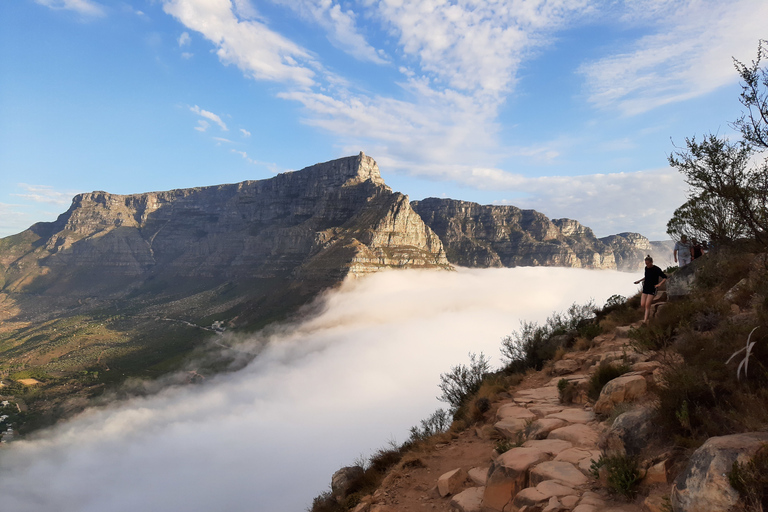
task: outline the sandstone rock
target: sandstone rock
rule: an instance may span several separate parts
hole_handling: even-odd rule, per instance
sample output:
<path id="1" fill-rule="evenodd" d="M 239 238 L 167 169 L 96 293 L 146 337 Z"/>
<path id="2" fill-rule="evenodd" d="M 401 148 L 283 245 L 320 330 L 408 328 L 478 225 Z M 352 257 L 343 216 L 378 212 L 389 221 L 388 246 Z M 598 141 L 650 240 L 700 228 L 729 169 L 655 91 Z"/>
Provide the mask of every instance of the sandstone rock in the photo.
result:
<path id="1" fill-rule="evenodd" d="M 579 370 L 581 365 L 575 360 L 571 359 L 564 359 L 555 362 L 552 369 L 552 375 L 560 375 L 571 374 Z"/>
<path id="2" fill-rule="evenodd" d="M 672 249 L 668 247 L 666 243 L 662 242 L 651 242 L 645 237 L 637 233 L 627 232 L 608 236 L 599 239 L 604 243 L 610 247 L 613 251 L 618 270 L 630 272 L 642 270 L 644 263 L 644 259 L 646 255 L 651 255 L 658 266 L 664 268 L 669 265 L 672 258 Z"/>
<path id="3" fill-rule="evenodd" d="M 536 419 L 536 415 L 528 409 L 512 403 L 501 405 L 498 410 L 496 416 L 498 420 L 502 420 L 511 418 L 515 419 L 532 420 Z"/>
<path id="4" fill-rule="evenodd" d="M 437 486 L 440 496 L 444 497 L 450 494 L 455 494 L 463 488 L 464 484 L 468 477 L 467 473 L 462 467 L 448 472 L 440 476 L 437 482 Z"/>
<path id="5" fill-rule="evenodd" d="M 575 447 L 592 448 L 597 446 L 599 435 L 593 428 L 583 424 L 575 424 L 553 430 L 549 435 L 547 439 L 560 439 L 572 443 Z"/>
<path id="6" fill-rule="evenodd" d="M 484 487 L 471 487 L 453 496 L 450 502 L 451 511 L 464 512 L 481 512 L 481 505 L 484 492 Z"/>
<path id="7" fill-rule="evenodd" d="M 633 401 L 645 395 L 647 390 L 647 384 L 645 378 L 640 375 L 633 375 L 629 376 L 621 376 L 609 382 L 603 387 L 598 400 L 594 408 L 595 412 L 599 414 L 608 414 L 616 404 Z"/>
<path id="8" fill-rule="evenodd" d="M 563 496 L 561 499 L 561 502 L 565 508 L 571 510 L 577 506 L 579 500 L 579 496 L 575 495 L 571 495 L 567 496 Z"/>
<path id="9" fill-rule="evenodd" d="M 559 512 L 563 510 L 563 506 L 557 498 L 553 496 L 549 499 L 549 503 L 547 505 L 541 512 Z"/>
<path id="10" fill-rule="evenodd" d="M 595 415 L 593 412 L 585 410 L 581 408 L 569 408 L 554 414 L 550 414 L 547 418 L 561 419 L 569 423 L 588 423 L 595 420 Z"/>
<path id="11" fill-rule="evenodd" d="M 667 461 L 662 461 L 648 468 L 642 481 L 642 483 L 647 485 L 662 484 L 666 485 L 668 483 L 667 472 Z"/>
<path id="12" fill-rule="evenodd" d="M 567 425 L 566 421 L 560 419 L 550 418 L 543 418 L 533 422 L 529 428 L 529 439 L 543 439 L 547 437 L 551 431 Z"/>
<path id="13" fill-rule="evenodd" d="M 545 439 L 543 440 L 530 440 L 523 443 L 523 447 L 530 448 L 534 448 L 542 451 L 548 454 L 550 457 L 554 457 L 563 451 L 573 447 L 573 444 L 567 441 L 555 439 Z"/>
<path id="14" fill-rule="evenodd" d="M 597 461 L 601 455 L 601 451 L 597 450 L 591 450 L 580 448 L 572 448 L 559 453 L 554 460 L 557 461 L 568 462 L 575 465 L 582 473 L 589 474 L 591 466 L 593 461 Z"/>
<path id="15" fill-rule="evenodd" d="M 532 448 L 519 447 L 510 450 L 500 455 L 493 463 L 490 468 L 482 503 L 483 509 L 492 511 L 501 512 L 506 504 L 510 502 L 514 496 L 528 485 L 528 475 L 530 468 L 541 462 L 548 460 L 549 456 L 543 451 Z"/>
<path id="16" fill-rule="evenodd" d="M 344 499 L 350 491 L 350 487 L 354 485 L 356 480 L 363 476 L 364 472 L 363 468 L 359 466 L 353 466 L 351 467 L 345 467 L 340 469 L 333 474 L 331 483 L 332 495 L 338 499 Z"/>
<path id="17" fill-rule="evenodd" d="M 617 417 L 610 428 L 601 435 L 599 443 L 600 448 L 612 455 L 628 455 L 632 456 L 639 455 L 640 451 L 648 444 L 656 430 L 653 420 L 653 409 L 646 407 L 642 407 L 622 414 Z"/>
<path id="18" fill-rule="evenodd" d="M 554 480 L 566 486 L 575 488 L 588 483 L 589 479 L 572 464 L 560 461 L 547 461 L 539 464 L 530 471 L 530 481 L 531 485 L 537 485 L 546 480 Z"/>
<path id="19" fill-rule="evenodd" d="M 743 278 L 735 285 L 727 291 L 723 298 L 727 302 L 731 303 L 735 302 L 739 295 L 744 292 L 744 290 L 748 289 L 749 284 L 749 280 L 747 278 Z"/>
<path id="20" fill-rule="evenodd" d="M 560 412 L 565 407 L 561 405 L 553 405 L 547 404 L 545 405 L 531 405 L 528 409 L 538 417 L 541 418 L 553 413 Z"/>
<path id="21" fill-rule="evenodd" d="M 691 512 L 704 510 L 713 511 L 727 511 L 737 503 L 738 493 L 729 485 L 727 473 L 731 471 L 734 460 L 745 464 L 763 444 L 768 443 L 768 432 L 754 432 L 752 433 L 740 434 L 710 438 L 692 455 L 685 471 L 678 476 L 672 489 L 671 501 L 673 512 Z"/>
<path id="22" fill-rule="evenodd" d="M 544 503 L 549 502 L 549 496 L 542 493 L 534 487 L 530 487 L 520 491 L 513 499 L 511 510 L 520 510 L 527 506 L 530 509 L 541 509 Z"/>
<path id="23" fill-rule="evenodd" d="M 485 487 L 487 480 L 489 471 L 489 467 L 476 467 L 469 470 L 468 473 L 470 480 L 480 487 Z"/>
<path id="24" fill-rule="evenodd" d="M 547 403 L 554 405 L 559 404 L 559 393 L 556 385 L 540 388 L 530 389 L 518 391 L 514 396 L 515 402 L 522 404 L 527 404 L 536 402 L 540 405 Z"/>

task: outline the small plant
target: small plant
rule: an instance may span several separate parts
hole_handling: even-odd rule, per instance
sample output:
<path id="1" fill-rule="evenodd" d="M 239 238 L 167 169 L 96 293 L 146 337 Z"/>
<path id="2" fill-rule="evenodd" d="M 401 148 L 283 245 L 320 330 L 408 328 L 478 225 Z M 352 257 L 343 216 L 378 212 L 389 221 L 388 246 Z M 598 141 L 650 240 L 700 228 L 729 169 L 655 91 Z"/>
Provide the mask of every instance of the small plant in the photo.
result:
<path id="1" fill-rule="evenodd" d="M 591 399 L 596 401 L 599 397 L 602 390 L 605 385 L 612 380 L 623 375 L 631 370 L 630 365 L 623 363 L 616 365 L 604 362 L 603 361 L 592 375 L 589 381 L 588 388 L 588 397 Z"/>
<path id="2" fill-rule="evenodd" d="M 494 446 L 495 450 L 500 454 L 504 453 L 508 451 L 513 448 L 521 447 L 526 440 L 525 432 L 521 430 L 517 432 L 514 440 L 512 439 L 504 438 L 497 441 Z"/>
<path id="3" fill-rule="evenodd" d="M 568 404 L 572 403 L 576 393 L 577 389 L 577 385 L 567 379 L 564 378 L 559 380 L 557 385 L 559 398 L 560 403 L 564 404 Z"/>
<path id="4" fill-rule="evenodd" d="M 624 455 L 609 456 L 601 455 L 601 457 L 590 466 L 590 472 L 595 478 L 599 478 L 600 468 L 605 467 L 608 489 L 612 492 L 623 496 L 628 499 L 632 499 L 636 493 L 635 489 L 637 485 L 642 478 L 638 465 L 637 458 Z"/>
<path id="5" fill-rule="evenodd" d="M 450 425 L 449 413 L 441 408 L 436 410 L 435 412 L 426 419 L 421 420 L 419 427 L 415 426 L 410 428 L 410 436 L 409 441 L 412 443 L 425 440 L 430 437 L 447 431 Z"/>
<path id="6" fill-rule="evenodd" d="M 607 299 L 603 309 L 613 308 L 617 308 L 624 305 L 627 301 L 626 297 L 621 295 L 615 294 Z"/>
<path id="7" fill-rule="evenodd" d="M 639 328 L 631 328 L 628 333 L 628 337 L 632 340 L 632 345 L 638 352 L 642 353 L 650 351 L 658 351 L 668 347 L 673 342 L 673 327 L 670 325 L 664 326 L 657 323 L 640 326 Z"/>
<path id="8" fill-rule="evenodd" d="M 739 494 L 746 507 L 746 510 L 752 512 L 761 512 L 768 509 L 768 444 L 762 446 L 755 454 L 751 460 L 742 464 L 735 460 L 732 466 L 732 470 L 728 474 L 728 480 L 731 485 Z"/>
<path id="9" fill-rule="evenodd" d="M 733 353 L 730 358 L 726 361 L 726 365 L 736 356 L 742 352 L 746 351 L 744 357 L 740 363 L 737 369 L 737 380 L 740 380 L 740 375 L 742 367 L 744 368 L 745 379 L 747 378 L 747 374 L 749 361 L 752 351 L 752 349 L 757 342 L 750 342 L 751 337 L 754 332 L 759 328 L 759 326 L 752 329 L 752 330 L 747 338 L 746 346 L 743 348 Z"/>
<path id="10" fill-rule="evenodd" d="M 488 374 L 490 369 L 489 361 L 481 352 L 479 356 L 473 353 L 469 354 L 470 362 L 469 366 L 461 365 L 453 366 L 448 373 L 441 374 L 439 388 L 443 394 L 437 399 L 451 405 L 451 410 L 454 414 L 460 408 L 468 397 L 478 391 L 483 381 L 484 377 Z"/>

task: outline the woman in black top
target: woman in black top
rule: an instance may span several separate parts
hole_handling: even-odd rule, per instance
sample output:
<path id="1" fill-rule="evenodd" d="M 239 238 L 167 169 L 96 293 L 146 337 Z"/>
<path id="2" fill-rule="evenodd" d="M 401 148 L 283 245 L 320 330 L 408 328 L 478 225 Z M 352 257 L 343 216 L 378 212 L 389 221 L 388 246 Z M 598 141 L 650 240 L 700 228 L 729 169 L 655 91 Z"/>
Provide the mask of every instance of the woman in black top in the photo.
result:
<path id="1" fill-rule="evenodd" d="M 645 274 L 644 278 L 635 282 L 635 284 L 643 283 L 641 299 L 641 308 L 645 308 L 645 314 L 644 323 L 648 323 L 650 312 L 652 302 L 658 288 L 666 281 L 667 277 L 665 273 L 657 266 L 653 265 L 653 259 L 648 255 L 645 259 Z M 660 282 L 659 278 L 662 278 Z"/>

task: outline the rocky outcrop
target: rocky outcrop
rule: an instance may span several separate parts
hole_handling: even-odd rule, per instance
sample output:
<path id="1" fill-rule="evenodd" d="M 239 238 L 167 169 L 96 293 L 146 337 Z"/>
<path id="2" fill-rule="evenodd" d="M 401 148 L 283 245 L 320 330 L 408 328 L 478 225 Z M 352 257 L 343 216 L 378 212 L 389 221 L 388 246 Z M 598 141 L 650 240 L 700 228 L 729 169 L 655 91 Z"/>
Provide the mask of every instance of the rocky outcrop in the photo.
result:
<path id="1" fill-rule="evenodd" d="M 674 512 L 691 512 L 704 510 L 715 511 L 730 511 L 737 503 L 739 496 L 728 480 L 728 474 L 731 470 L 735 461 L 743 464 L 750 460 L 760 447 L 768 442 L 768 433 L 762 432 L 749 433 L 709 438 L 692 456 L 685 471 L 679 475 L 672 490 L 671 503 Z"/>
<path id="2" fill-rule="evenodd" d="M 616 265 L 611 249 L 597 239 L 590 229 L 573 220 L 563 219 L 550 220 L 544 215 L 533 210 L 522 210 L 513 206 L 480 205 L 476 203 L 450 199 L 427 198 L 421 201 L 412 201 L 412 207 L 443 242 L 449 262 L 462 266 L 475 267 L 557 266 L 582 268 L 615 269 Z"/>

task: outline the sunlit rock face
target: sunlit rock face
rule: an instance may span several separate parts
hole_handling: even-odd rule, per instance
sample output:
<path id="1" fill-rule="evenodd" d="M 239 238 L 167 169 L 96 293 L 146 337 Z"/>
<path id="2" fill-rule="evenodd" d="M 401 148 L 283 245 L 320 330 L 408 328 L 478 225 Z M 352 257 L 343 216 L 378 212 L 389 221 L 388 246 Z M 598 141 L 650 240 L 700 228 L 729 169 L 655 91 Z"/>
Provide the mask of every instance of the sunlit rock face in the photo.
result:
<path id="1" fill-rule="evenodd" d="M 634 271 L 641 270 L 644 266 L 644 259 L 648 254 L 654 259 L 654 263 L 662 268 L 672 264 L 672 252 L 675 245 L 670 241 L 651 241 L 640 233 L 625 232 L 601 238 L 599 239 L 613 250 L 618 270 L 627 271 Z"/>
<path id="2" fill-rule="evenodd" d="M 612 249 L 596 238 L 592 230 L 571 219 L 548 219 L 545 215 L 533 210 L 522 210 L 513 206 L 480 205 L 476 203 L 450 199 L 429 198 L 424 200 L 412 202 L 413 208 L 438 235 L 444 244 L 449 261 L 458 265 L 470 267 L 560 266 L 565 267 L 605 269 L 617 269 Z"/>
<path id="3" fill-rule="evenodd" d="M 81 298 L 121 297 L 155 287 L 155 293 L 167 295 L 187 295 L 225 283 L 260 282 L 239 294 L 250 300 L 269 295 L 275 287 L 298 287 L 309 295 L 340 280 L 350 273 L 360 275 L 388 268 L 450 268 L 441 241 L 411 208 L 407 196 L 393 191 L 382 181 L 376 161 L 363 154 L 339 159 L 259 181 L 128 195 L 95 192 L 76 195 L 69 210 L 52 223 L 38 223 L 25 232 L 4 239 L 0 251 L 0 268 L 6 293 Z"/>

